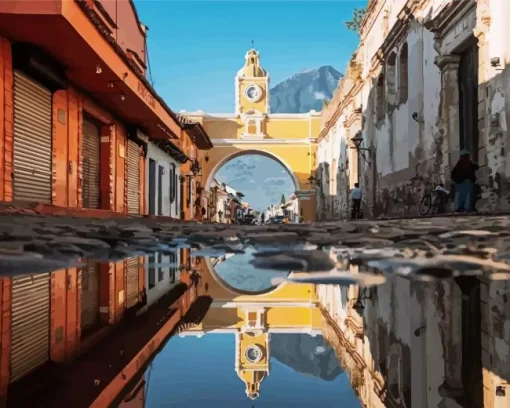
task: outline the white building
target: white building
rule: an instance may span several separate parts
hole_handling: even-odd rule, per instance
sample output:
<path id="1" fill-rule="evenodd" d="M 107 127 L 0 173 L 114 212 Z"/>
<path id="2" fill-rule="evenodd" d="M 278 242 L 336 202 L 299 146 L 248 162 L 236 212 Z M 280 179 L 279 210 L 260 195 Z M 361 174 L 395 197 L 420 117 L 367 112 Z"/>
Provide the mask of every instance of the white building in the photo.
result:
<path id="1" fill-rule="evenodd" d="M 181 207 L 180 186 L 180 164 L 176 158 L 178 157 L 177 148 L 171 146 L 170 142 L 157 144 L 149 141 L 148 146 L 146 165 L 147 182 L 146 195 L 146 207 L 150 215 L 156 215 L 176 218 L 180 218 Z M 175 154 L 172 149 L 176 149 Z"/>
<path id="2" fill-rule="evenodd" d="M 385 216 L 411 216 L 419 214 L 419 205 L 424 193 L 436 182 L 443 182 L 449 187 L 451 170 L 457 161 L 461 150 L 468 150 L 480 166 L 477 177 L 481 192 L 477 207 L 481 211 L 510 210 L 510 160 L 508 156 L 508 123 L 510 115 L 510 24 L 510 2 L 503 0 L 370 0 L 360 31 L 360 42 L 331 101 L 322 113 L 323 130 L 318 138 L 318 190 L 317 209 L 319 218 L 328 219 L 346 218 L 349 213 L 348 191 L 358 180 L 365 194 L 364 214 L 370 217 Z M 363 138 L 358 155 L 352 139 L 357 133 Z"/>
<path id="3" fill-rule="evenodd" d="M 154 304 L 174 286 L 180 282 L 180 273 L 179 269 L 180 259 L 180 250 L 176 248 L 175 253 L 168 255 L 162 255 L 160 252 L 146 257 L 145 268 L 145 284 L 147 296 L 147 306 Z"/>

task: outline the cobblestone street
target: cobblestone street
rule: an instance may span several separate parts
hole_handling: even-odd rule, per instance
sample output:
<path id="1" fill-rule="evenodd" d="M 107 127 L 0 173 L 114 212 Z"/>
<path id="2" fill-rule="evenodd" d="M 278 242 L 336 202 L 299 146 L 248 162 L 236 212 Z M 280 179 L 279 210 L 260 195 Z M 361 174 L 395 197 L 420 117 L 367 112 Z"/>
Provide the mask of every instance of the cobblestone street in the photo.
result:
<path id="1" fill-rule="evenodd" d="M 240 253 L 247 244 L 259 249 L 272 248 L 281 252 L 263 256 L 266 266 L 313 272 L 329 270 L 335 266 L 342 269 L 343 259 L 370 261 L 378 261 L 371 266 L 412 277 L 432 276 L 438 278 L 451 277 L 461 273 L 486 273 L 499 280 L 509 274 L 510 220 L 509 216 L 456 217 L 324 223 L 268 226 L 231 226 L 190 222 L 167 222 L 142 218 L 93 219 L 76 217 L 11 214 L 0 216 L 0 269 L 2 274 L 35 273 L 75 266 L 84 258 L 96 260 L 119 260 L 132 256 L 167 251 L 178 246 L 191 247 L 199 251 L 196 255 Z M 329 265 L 316 249 L 330 249 L 338 255 L 338 263 Z M 302 262 L 298 265 L 289 258 L 298 256 Z"/>

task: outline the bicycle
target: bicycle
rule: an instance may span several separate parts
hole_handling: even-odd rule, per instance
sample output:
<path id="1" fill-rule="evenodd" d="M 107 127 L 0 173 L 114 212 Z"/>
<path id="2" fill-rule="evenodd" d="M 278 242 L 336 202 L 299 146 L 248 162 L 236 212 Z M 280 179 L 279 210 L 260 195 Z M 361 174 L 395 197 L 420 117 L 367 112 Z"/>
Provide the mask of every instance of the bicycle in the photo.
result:
<path id="1" fill-rule="evenodd" d="M 420 202 L 419 207 L 419 213 L 423 216 L 427 215 L 433 209 L 432 214 L 436 214 L 443 213 L 447 203 L 448 203 L 448 197 L 450 196 L 450 192 L 445 188 L 443 183 L 433 183 L 433 188 L 423 196 Z"/>

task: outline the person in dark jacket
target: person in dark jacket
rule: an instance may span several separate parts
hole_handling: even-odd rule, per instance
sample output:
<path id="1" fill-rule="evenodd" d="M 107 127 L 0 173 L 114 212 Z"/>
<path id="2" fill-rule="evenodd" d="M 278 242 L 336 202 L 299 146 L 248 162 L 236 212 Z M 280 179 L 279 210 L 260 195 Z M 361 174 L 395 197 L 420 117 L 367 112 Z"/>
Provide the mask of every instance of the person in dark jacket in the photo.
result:
<path id="1" fill-rule="evenodd" d="M 476 176 L 475 172 L 479 168 L 478 164 L 474 163 L 471 159 L 470 153 L 464 149 L 461 153 L 459 160 L 451 172 L 451 178 L 455 185 L 455 212 L 472 212 L 473 210 L 474 187 L 476 182 Z"/>

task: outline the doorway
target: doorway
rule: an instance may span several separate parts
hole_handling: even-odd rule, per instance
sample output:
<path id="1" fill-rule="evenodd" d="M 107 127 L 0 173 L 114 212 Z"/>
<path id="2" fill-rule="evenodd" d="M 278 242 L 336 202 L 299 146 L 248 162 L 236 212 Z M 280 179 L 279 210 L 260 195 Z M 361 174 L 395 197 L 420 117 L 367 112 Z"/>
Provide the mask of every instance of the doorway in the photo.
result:
<path id="1" fill-rule="evenodd" d="M 482 362 L 481 349 L 482 351 L 481 334 L 481 329 L 480 282 L 476 277 L 468 276 L 456 278 L 456 281 L 462 293 L 462 381 L 466 399 L 470 403 L 469 407 L 478 408 L 483 408 L 483 383 Z"/>
<path id="2" fill-rule="evenodd" d="M 478 78 L 479 52 L 477 40 L 473 39 L 469 43 L 468 47 L 460 54 L 460 59 L 458 71 L 459 99 L 460 137 L 460 150 L 468 150 L 471 154 L 475 162 L 479 162 L 478 152 L 479 148 L 478 113 Z"/>
<path id="3" fill-rule="evenodd" d="M 152 159 L 149 159 L 149 215 L 156 215 L 156 161 Z"/>

